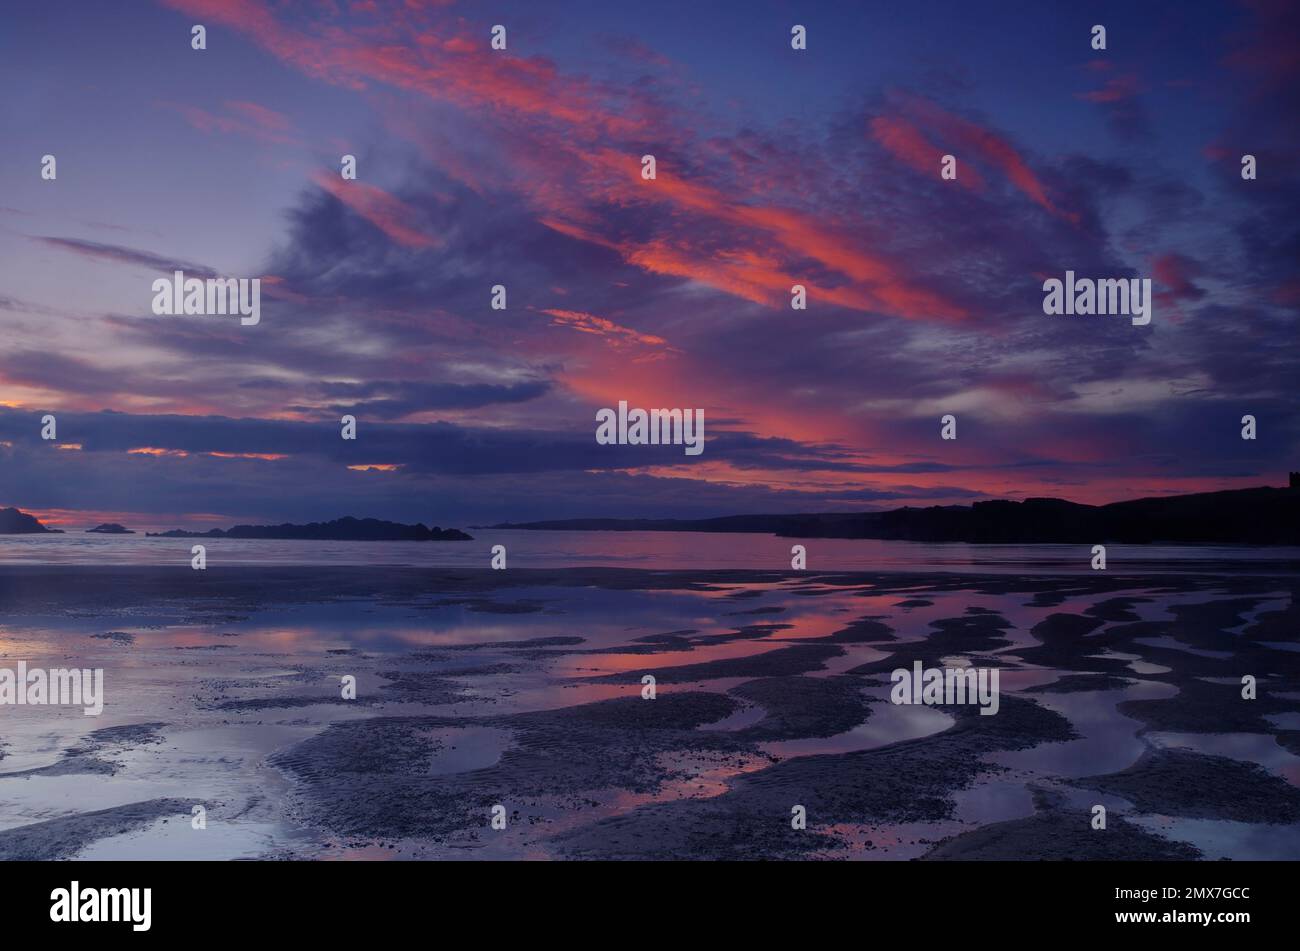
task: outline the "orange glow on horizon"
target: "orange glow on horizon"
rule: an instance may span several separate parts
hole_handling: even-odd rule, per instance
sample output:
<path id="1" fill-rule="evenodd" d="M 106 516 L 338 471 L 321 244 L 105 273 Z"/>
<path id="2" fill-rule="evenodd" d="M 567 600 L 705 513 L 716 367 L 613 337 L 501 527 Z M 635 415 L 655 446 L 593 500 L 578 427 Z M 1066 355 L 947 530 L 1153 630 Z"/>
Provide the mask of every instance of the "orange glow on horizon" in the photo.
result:
<path id="1" fill-rule="evenodd" d="M 129 455 L 169 456 L 182 457 L 188 457 L 189 453 L 183 450 L 170 449 L 154 447 L 137 447 L 126 450 Z"/>
<path id="2" fill-rule="evenodd" d="M 268 453 L 237 453 L 214 451 L 210 451 L 205 454 L 213 457 L 227 459 L 250 459 L 268 461 L 276 461 L 288 458 L 288 454 Z"/>

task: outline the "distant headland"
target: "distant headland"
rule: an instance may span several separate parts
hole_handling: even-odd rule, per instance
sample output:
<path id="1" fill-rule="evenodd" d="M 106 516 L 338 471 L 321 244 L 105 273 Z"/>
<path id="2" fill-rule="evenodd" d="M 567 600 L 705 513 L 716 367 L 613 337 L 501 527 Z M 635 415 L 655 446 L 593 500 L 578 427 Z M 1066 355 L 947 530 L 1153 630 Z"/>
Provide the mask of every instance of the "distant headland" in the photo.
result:
<path id="1" fill-rule="evenodd" d="M 360 519 L 349 516 L 327 522 L 315 522 L 303 525 L 287 523 L 276 525 L 237 525 L 229 529 L 213 529 L 203 532 L 176 530 L 158 533 L 146 533 L 146 537 L 269 539 L 337 541 L 460 541 L 473 540 L 471 535 L 456 529 L 427 528 L 422 522 L 411 525 L 370 518 Z M 0 535 L 33 534 L 62 534 L 61 530 L 47 528 L 34 516 L 11 507 L 0 509 Z M 136 534 L 118 523 L 104 523 L 85 532 L 104 534 Z"/>
<path id="2" fill-rule="evenodd" d="M 472 540 L 472 536 L 457 529 L 428 528 L 422 522 L 411 525 L 370 518 L 360 519 L 349 516 L 327 522 L 315 522 L 302 525 L 287 523 L 276 525 L 237 525 L 229 529 L 212 529 L 205 532 L 175 530 L 159 533 L 145 533 L 148 537 L 217 538 L 334 541 L 459 541 Z"/>
<path id="3" fill-rule="evenodd" d="M 574 519 L 493 525 L 494 529 L 767 533 L 788 537 L 902 540 L 933 543 L 958 542 L 985 544 L 1079 543 L 1261 544 L 1300 545 L 1300 483 L 1293 473 L 1290 488 L 1257 488 L 1139 499 L 1096 506 L 1049 498 L 1032 498 L 1021 501 L 984 501 L 968 505 L 909 507 L 880 512 L 734 516 L 700 519 Z"/>

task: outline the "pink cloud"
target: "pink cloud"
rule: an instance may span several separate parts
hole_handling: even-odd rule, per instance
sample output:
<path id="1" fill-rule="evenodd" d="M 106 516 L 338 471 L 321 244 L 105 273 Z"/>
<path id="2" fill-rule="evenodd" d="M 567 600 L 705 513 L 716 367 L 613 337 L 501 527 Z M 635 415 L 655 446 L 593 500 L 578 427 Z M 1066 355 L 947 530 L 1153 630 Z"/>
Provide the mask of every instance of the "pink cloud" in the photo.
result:
<path id="1" fill-rule="evenodd" d="M 428 248 L 440 246 L 442 241 L 419 230 L 417 211 L 380 188 L 357 180 L 344 180 L 336 173 L 319 170 L 311 175 L 314 182 L 397 243 L 410 248 Z"/>
<path id="2" fill-rule="evenodd" d="M 193 105 L 163 101 L 159 105 L 177 112 L 194 128 L 208 134 L 216 133 L 247 136 L 271 144 L 300 144 L 292 134 L 292 124 L 286 116 L 252 102 L 228 101 L 223 104 L 227 114 L 213 113 Z"/>

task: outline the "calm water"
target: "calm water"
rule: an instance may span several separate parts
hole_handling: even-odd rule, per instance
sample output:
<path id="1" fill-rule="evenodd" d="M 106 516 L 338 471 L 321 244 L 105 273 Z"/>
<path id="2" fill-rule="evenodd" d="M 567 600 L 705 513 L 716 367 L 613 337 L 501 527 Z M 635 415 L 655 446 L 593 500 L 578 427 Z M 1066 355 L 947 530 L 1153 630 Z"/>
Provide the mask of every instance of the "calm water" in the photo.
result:
<path id="1" fill-rule="evenodd" d="M 473 530 L 473 542 L 321 542 L 265 540 L 149 538 L 143 535 L 109 536 L 78 533 L 38 536 L 0 536 L 0 564 L 168 565 L 189 563 L 191 545 L 204 543 L 209 565 L 301 565 L 328 564 L 487 567 L 493 544 L 507 547 L 508 568 L 543 568 L 593 566 L 650 569 L 789 569 L 793 543 L 807 547 L 809 570 L 977 570 L 983 572 L 1090 572 L 1091 545 L 1004 545 L 934 544 L 876 540 L 798 539 L 759 534 L 628 532 L 552 532 Z M 1300 547 L 1111 545 L 1107 546 L 1108 570 L 1192 572 L 1230 570 L 1293 573 L 1300 570 Z"/>

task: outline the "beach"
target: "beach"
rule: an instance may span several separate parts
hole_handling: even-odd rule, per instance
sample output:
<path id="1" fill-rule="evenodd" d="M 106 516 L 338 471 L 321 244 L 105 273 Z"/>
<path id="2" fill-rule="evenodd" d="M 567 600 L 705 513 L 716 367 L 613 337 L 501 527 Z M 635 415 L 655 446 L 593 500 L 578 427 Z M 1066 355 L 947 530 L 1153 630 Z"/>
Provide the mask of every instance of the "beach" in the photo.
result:
<path id="1" fill-rule="evenodd" d="M 1178 575 L 1118 569 L 1093 572 L 654 570 L 618 567 L 489 569 L 394 566 L 119 566 L 0 564 L 0 666 L 103 668 L 104 712 L 95 718 L 74 707 L 12 706 L 0 710 L 0 858 L 774 859 L 1300 858 L 1300 576 L 1224 564 Z M 993 717 L 968 704 L 900 705 L 890 700 L 890 671 L 916 664 L 997 669 L 1002 697 Z M 1243 699 L 1243 677 L 1255 678 L 1254 699 Z M 1093 827 L 1095 806 L 1105 806 L 1106 828 Z M 806 828 L 791 827 L 796 806 L 806 813 Z"/>

